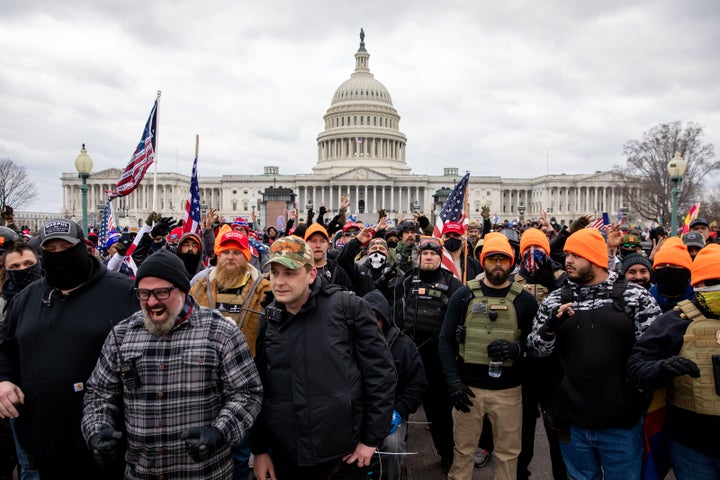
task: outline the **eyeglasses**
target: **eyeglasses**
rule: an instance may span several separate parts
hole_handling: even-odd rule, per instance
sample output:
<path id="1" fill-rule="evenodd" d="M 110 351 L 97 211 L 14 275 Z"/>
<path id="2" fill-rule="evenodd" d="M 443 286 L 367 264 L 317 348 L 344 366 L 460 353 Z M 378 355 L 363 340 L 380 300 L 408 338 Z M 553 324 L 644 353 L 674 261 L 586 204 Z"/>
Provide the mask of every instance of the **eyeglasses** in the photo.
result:
<path id="1" fill-rule="evenodd" d="M 361 232 L 358 230 L 352 229 L 354 230 L 348 230 L 343 233 L 343 236 L 350 237 L 355 237 Z"/>
<path id="2" fill-rule="evenodd" d="M 513 259 L 505 255 L 499 254 L 495 255 L 489 255 L 485 257 L 484 262 L 487 263 L 496 264 L 509 265 Z"/>
<path id="3" fill-rule="evenodd" d="M 165 300 L 169 298 L 172 290 L 178 287 L 174 286 L 169 287 L 165 287 L 153 289 L 145 289 L 135 288 L 134 290 L 136 295 L 138 299 L 142 301 L 146 301 L 149 299 L 150 295 L 154 296 L 158 300 Z"/>

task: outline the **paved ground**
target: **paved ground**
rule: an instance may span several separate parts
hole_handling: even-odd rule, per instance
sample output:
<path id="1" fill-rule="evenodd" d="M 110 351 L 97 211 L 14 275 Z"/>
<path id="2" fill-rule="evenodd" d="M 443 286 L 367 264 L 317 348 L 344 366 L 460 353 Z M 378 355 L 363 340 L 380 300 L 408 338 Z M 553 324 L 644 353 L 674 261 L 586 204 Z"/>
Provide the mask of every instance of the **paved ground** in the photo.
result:
<path id="1" fill-rule="evenodd" d="M 417 413 L 411 416 L 408 437 L 408 451 L 419 453 L 408 457 L 408 480 L 443 480 L 447 478 L 440 467 L 439 455 L 435 451 L 430 433 L 427 429 L 426 420 L 422 408 Z M 535 440 L 534 456 L 530 465 L 531 478 L 535 480 L 552 480 L 552 473 L 547 442 L 542 422 L 539 418 L 537 425 Z M 487 466 L 480 468 L 474 468 L 472 480 L 492 480 L 495 469 L 494 458 Z M 676 480 L 672 471 L 666 476 L 665 480 Z"/>

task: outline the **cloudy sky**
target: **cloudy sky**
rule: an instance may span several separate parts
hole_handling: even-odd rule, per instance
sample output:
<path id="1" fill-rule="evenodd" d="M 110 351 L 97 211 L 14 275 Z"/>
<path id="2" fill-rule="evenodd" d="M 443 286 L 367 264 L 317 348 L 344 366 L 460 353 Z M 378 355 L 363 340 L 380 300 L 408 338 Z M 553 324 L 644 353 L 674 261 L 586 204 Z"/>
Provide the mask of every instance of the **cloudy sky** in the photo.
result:
<path id="1" fill-rule="evenodd" d="M 86 144 L 97 171 L 127 165 L 157 93 L 160 89 L 159 170 L 190 174 L 196 134 L 200 135 L 199 175 L 260 174 L 264 165 L 279 165 L 281 174 L 310 173 L 316 159 L 316 140 L 335 89 L 353 73 L 361 26 L 365 31 L 371 71 L 389 90 L 401 118 L 400 130 L 408 136 L 407 159 L 415 174 L 439 175 L 447 165 L 479 175 L 530 177 L 551 173 L 581 173 L 608 169 L 623 162 L 622 145 L 660 123 L 675 121 L 699 123 L 705 129 L 705 142 L 720 146 L 720 71 L 717 50 L 720 45 L 720 3 L 715 0 L 661 1 L 546 1 L 424 0 L 389 2 L 385 0 L 346 1 L 314 0 L 225 1 L 155 0 L 66 0 L 24 1 L 0 0 L 0 156 L 24 165 L 40 192 L 37 200 L 22 210 L 58 211 L 61 199 L 60 173 L 71 172 L 82 142 Z"/>

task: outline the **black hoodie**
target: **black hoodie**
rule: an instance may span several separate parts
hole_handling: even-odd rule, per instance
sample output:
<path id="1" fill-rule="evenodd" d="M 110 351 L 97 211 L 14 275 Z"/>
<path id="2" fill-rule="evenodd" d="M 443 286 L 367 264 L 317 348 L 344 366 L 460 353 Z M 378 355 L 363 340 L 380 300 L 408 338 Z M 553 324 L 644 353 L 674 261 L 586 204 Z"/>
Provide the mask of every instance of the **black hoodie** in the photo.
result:
<path id="1" fill-rule="evenodd" d="M 366 294 L 363 298 L 370 306 L 373 311 L 383 319 L 383 333 L 391 351 L 398 377 L 397 386 L 395 392 L 395 398 L 394 409 L 406 420 L 410 414 L 415 412 L 422 403 L 427 387 L 427 382 L 422 360 L 415 344 L 410 338 L 400 332 L 399 328 L 392 323 L 390 306 L 384 295 L 379 290 L 375 289 Z"/>

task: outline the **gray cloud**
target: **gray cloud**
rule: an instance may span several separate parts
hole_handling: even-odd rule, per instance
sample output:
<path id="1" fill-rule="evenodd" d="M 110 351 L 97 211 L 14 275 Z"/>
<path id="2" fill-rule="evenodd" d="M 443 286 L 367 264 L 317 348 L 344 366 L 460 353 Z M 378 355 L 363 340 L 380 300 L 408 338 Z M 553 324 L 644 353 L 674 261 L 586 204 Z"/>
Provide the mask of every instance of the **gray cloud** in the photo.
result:
<path id="1" fill-rule="evenodd" d="M 443 166 L 454 166 L 477 175 L 528 176 L 599 171 L 623 162 L 622 145 L 659 123 L 678 120 L 704 125 L 706 142 L 717 144 L 720 137 L 720 90 L 715 49 L 720 43 L 720 6 L 714 1 L 673 2 L 572 1 L 526 2 L 421 1 L 398 5 L 372 0 L 353 2 L 227 2 L 67 0 L 62 2 L 3 2 L 0 33 L 0 155 L 25 165 L 42 193 L 31 209 L 56 211 L 61 195 L 59 175 L 71 171 L 81 143 L 85 142 L 98 170 L 125 166 L 140 135 L 157 90 L 161 89 L 159 168 L 190 174 L 196 133 L 200 135 L 200 175 L 261 173 L 263 165 L 280 165 L 282 173 L 309 173 L 316 157 L 316 139 L 334 91 L 353 71 L 359 28 L 364 27 L 372 72 L 389 90 L 402 119 L 399 127 L 408 137 L 407 161 L 417 174 L 441 174 Z"/>

